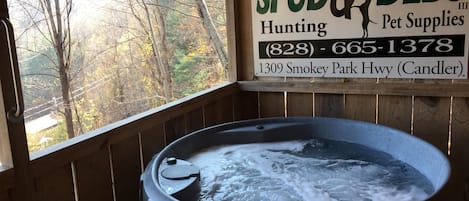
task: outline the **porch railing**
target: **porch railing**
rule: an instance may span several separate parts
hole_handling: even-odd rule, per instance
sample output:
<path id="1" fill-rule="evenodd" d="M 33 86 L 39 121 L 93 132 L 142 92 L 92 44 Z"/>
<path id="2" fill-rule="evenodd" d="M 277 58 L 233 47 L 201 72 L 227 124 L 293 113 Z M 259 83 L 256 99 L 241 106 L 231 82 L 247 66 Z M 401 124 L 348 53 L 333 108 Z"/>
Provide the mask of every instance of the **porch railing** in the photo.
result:
<path id="1" fill-rule="evenodd" d="M 444 152 L 450 154 L 449 158 L 453 166 L 453 175 L 447 186 L 434 200 L 441 201 L 468 201 L 465 179 L 469 179 L 469 150 L 465 147 L 469 139 L 469 84 L 465 83 L 458 84 L 446 83 L 436 85 L 425 83 L 400 84 L 372 83 L 315 83 L 300 81 L 285 82 L 271 81 L 244 81 L 220 86 L 129 118 L 84 135 L 48 148 L 32 155 L 31 167 L 37 201 L 138 201 L 139 177 L 148 161 L 168 143 L 192 131 L 216 124 L 238 120 L 262 117 L 285 116 L 322 116 L 347 118 L 373 122 L 395 127 L 413 134 L 430 142 Z M 16 187 L 14 181 L 14 170 L 0 172 L 0 200 L 13 201 L 12 192 Z M 427 90 L 431 86 L 435 89 Z"/>

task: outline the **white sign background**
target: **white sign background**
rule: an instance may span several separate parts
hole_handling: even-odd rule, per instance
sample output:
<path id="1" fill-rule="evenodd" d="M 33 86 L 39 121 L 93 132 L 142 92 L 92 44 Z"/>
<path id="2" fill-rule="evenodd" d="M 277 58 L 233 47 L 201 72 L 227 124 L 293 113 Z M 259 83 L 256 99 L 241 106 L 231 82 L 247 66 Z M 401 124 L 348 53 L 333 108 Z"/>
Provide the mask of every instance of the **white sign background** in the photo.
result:
<path id="1" fill-rule="evenodd" d="M 468 66 L 469 34 L 469 16 L 468 2 L 464 0 L 457 1 L 439 0 L 434 2 L 414 3 L 403 4 L 403 0 L 399 0 L 389 5 L 377 5 L 377 0 L 372 0 L 368 8 L 368 16 L 360 11 L 359 7 L 364 5 L 368 0 L 355 0 L 350 10 L 351 15 L 349 20 L 345 16 L 335 17 L 331 11 L 331 0 L 327 0 L 322 8 L 315 10 L 307 10 L 308 0 L 300 10 L 296 12 L 289 10 L 289 1 L 299 5 L 300 0 L 252 0 L 252 20 L 255 76 L 305 77 L 339 77 L 362 78 L 410 78 L 433 79 L 467 79 Z M 257 13 L 257 6 L 264 7 L 272 1 L 277 3 L 277 12 L 271 12 L 271 4 L 267 13 L 263 14 Z M 446 52 L 457 47 L 461 48 L 459 55 L 442 55 L 438 52 Z M 370 21 L 367 25 L 368 31 L 368 36 L 364 38 L 363 21 L 368 17 Z M 345 0 L 337 0 L 336 5 L 338 9 L 344 8 Z M 422 52 L 435 52 L 436 56 L 422 56 Z M 452 35 L 459 35 L 464 42 L 453 40 Z M 327 41 L 322 45 L 317 45 L 316 41 Z M 306 31 L 307 24 L 313 24 L 310 30 Z M 277 33 L 275 29 L 282 28 L 282 33 Z M 430 21 L 430 27 L 424 27 L 427 22 Z M 432 24 L 441 24 L 434 28 Z M 387 40 L 390 38 L 398 38 L 395 40 Z M 363 56 L 353 55 L 358 53 Z M 321 24 L 325 26 L 319 29 Z M 377 56 L 380 51 L 382 55 Z"/>

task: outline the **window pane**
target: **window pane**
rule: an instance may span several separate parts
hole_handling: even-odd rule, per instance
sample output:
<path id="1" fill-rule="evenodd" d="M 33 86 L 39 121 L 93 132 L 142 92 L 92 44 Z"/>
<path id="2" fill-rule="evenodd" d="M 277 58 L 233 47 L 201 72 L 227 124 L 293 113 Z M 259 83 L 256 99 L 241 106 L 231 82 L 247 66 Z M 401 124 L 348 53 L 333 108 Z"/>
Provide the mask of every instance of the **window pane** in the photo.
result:
<path id="1" fill-rule="evenodd" d="M 137 0 L 60 0 L 57 6 L 54 1 L 38 0 L 9 0 L 10 12 L 14 26 L 26 109 L 25 116 L 30 151 L 35 151 L 70 138 L 96 129 L 103 126 L 222 83 L 226 81 L 227 60 L 226 47 L 225 0 L 149 0 L 145 1 Z"/>

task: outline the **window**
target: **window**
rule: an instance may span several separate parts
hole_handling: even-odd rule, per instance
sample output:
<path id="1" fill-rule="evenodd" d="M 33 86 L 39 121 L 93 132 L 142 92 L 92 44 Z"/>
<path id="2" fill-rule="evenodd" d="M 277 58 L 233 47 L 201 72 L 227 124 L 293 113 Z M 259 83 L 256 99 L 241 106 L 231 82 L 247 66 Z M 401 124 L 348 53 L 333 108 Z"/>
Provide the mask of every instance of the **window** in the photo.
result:
<path id="1" fill-rule="evenodd" d="M 9 6 L 11 19 L 15 29 L 16 42 L 25 103 L 25 118 L 29 149 L 33 152 L 54 144 L 150 109 L 178 99 L 226 81 L 226 72 L 228 67 L 226 49 L 225 0 L 60 0 L 56 6 L 53 1 L 39 0 L 9 0 Z"/>

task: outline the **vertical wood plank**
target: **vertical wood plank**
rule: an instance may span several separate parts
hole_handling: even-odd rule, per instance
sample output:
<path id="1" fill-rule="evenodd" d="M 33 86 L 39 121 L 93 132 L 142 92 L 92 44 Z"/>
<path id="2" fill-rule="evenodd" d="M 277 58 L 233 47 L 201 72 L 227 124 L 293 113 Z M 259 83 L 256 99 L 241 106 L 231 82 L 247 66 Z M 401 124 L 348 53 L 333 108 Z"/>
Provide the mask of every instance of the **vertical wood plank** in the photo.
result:
<path id="1" fill-rule="evenodd" d="M 380 95 L 378 98 L 378 123 L 384 125 L 398 129 L 409 133 L 411 132 L 412 112 L 412 96 L 392 96 Z"/>
<path id="2" fill-rule="evenodd" d="M 446 154 L 448 150 L 449 128 L 450 98 L 432 97 L 414 97 L 414 135 L 427 141 L 432 144 Z M 456 200 L 456 189 L 449 188 L 452 185 L 445 185 L 441 191 L 430 200 L 435 201 L 445 200 L 458 201 L 462 201 L 457 199 Z"/>
<path id="3" fill-rule="evenodd" d="M 3 201 L 11 201 L 11 199 L 10 199 L 8 191 L 4 191 L 0 192 L 0 200 Z"/>
<path id="4" fill-rule="evenodd" d="M 133 136 L 128 138 L 111 145 L 112 167 L 113 171 L 114 183 L 115 189 L 116 201 L 134 201 L 139 199 L 139 186 L 140 184 L 139 179 L 141 172 L 140 156 L 139 145 L 139 139 L 137 134 Z"/>
<path id="5" fill-rule="evenodd" d="M 447 153 L 448 149 L 449 131 L 449 124 L 450 98 L 428 97 L 415 97 L 414 110 L 414 135 L 415 135 L 427 141 L 435 146 L 439 149 L 444 153 Z"/>
<path id="6" fill-rule="evenodd" d="M 287 116 L 313 116 L 313 104 L 314 94 L 302 93 L 287 93 Z"/>
<path id="7" fill-rule="evenodd" d="M 165 146 L 164 129 L 164 124 L 162 123 L 155 123 L 153 124 L 147 128 L 141 128 L 144 129 L 140 131 L 141 137 L 141 142 L 143 159 L 143 163 L 145 167 L 151 160 L 153 156 L 161 150 Z"/>
<path id="8" fill-rule="evenodd" d="M 236 18 L 236 34 L 237 48 L 237 62 L 238 66 L 237 73 L 238 80 L 242 80 L 245 81 L 254 79 L 253 57 L 252 38 L 252 18 L 250 10 L 251 10 L 251 0 L 243 0 L 239 1 L 235 1 L 235 13 L 237 13 Z M 244 14 L 238 14 L 242 12 Z"/>
<path id="9" fill-rule="evenodd" d="M 42 175 L 36 179 L 35 185 L 36 183 L 37 196 L 38 196 L 37 200 L 44 201 L 75 201 L 74 189 L 72 172 L 71 165 L 67 163 L 67 165 L 57 169 L 51 170 L 49 174 L 45 175 Z"/>
<path id="10" fill-rule="evenodd" d="M 14 199 L 15 193 L 14 193 L 17 188 L 15 188 L 15 180 L 14 169 L 10 169 L 8 170 L 2 170 L 0 173 L 0 201 L 6 200 L 7 201 L 17 200 L 19 199 Z"/>
<path id="11" fill-rule="evenodd" d="M 260 113 L 260 117 L 284 117 L 285 115 L 285 107 L 284 94 L 282 93 L 260 93 L 259 96 Z"/>
<path id="12" fill-rule="evenodd" d="M 346 95 L 345 98 L 345 118 L 357 120 L 370 122 L 375 123 L 376 119 L 376 96 L 372 95 Z"/>
<path id="13" fill-rule="evenodd" d="M 79 192 L 77 192 L 79 200 L 94 201 L 113 201 L 112 181 L 111 174 L 110 160 L 109 155 L 109 151 L 106 147 L 98 151 L 85 157 L 79 159 L 74 162 L 75 166 L 77 188 Z"/>
<path id="14" fill-rule="evenodd" d="M 460 200 L 469 201 L 469 151 L 468 147 L 469 139 L 469 98 L 453 98 L 453 109 L 451 149 L 451 153 L 450 157 L 452 164 L 453 170 L 455 173 L 454 179 L 456 180 L 452 186 L 453 188 L 462 187 L 458 193 Z"/>
<path id="15" fill-rule="evenodd" d="M 253 92 L 243 91 L 238 94 L 235 98 L 234 107 L 235 116 L 235 120 L 241 120 L 254 119 L 259 117 L 259 107 L 258 102 L 259 104 L 258 96 L 258 92 Z"/>
<path id="16" fill-rule="evenodd" d="M 13 188 L 15 185 L 15 180 L 14 169 L 10 169 L 8 170 L 2 170 L 0 173 L 0 193 L 8 192 L 9 190 L 13 190 Z"/>
<path id="17" fill-rule="evenodd" d="M 196 109 L 187 113 L 186 116 L 186 121 L 187 131 L 188 133 L 204 128 L 204 113 L 203 108 L 200 108 Z"/>
<path id="18" fill-rule="evenodd" d="M 235 4 L 236 2 L 228 0 L 225 0 L 226 10 L 226 24 L 228 57 L 229 64 L 228 69 L 228 80 L 232 82 L 237 81 L 238 77 L 237 74 L 237 67 L 238 67 L 236 59 L 239 57 L 237 57 L 236 34 L 236 21 L 235 19 L 237 15 L 236 13 Z"/>
<path id="19" fill-rule="evenodd" d="M 186 133 L 186 126 L 185 119 L 184 115 L 181 115 L 169 120 L 165 123 L 165 136 L 166 144 L 169 144 L 175 140 L 185 135 Z"/>
<path id="20" fill-rule="evenodd" d="M 207 127 L 222 123 L 230 122 L 233 121 L 233 96 L 230 95 L 217 100 L 208 104 L 204 107 L 205 123 Z"/>
<path id="21" fill-rule="evenodd" d="M 340 94 L 315 94 L 315 116 L 326 117 L 335 117 L 339 118 L 344 117 L 345 104 L 344 103 L 344 95 Z"/>

